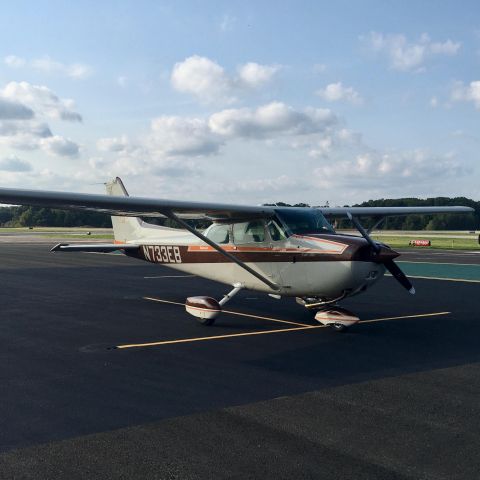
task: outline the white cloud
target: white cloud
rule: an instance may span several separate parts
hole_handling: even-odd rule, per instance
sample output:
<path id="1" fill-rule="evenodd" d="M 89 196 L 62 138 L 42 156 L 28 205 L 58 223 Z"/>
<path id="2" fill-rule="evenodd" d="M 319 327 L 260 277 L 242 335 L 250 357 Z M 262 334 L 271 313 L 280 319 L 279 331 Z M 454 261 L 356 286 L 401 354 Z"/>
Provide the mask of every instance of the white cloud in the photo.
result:
<path id="1" fill-rule="evenodd" d="M 79 152 L 79 146 L 74 142 L 59 135 L 54 136 L 46 120 L 51 119 L 79 122 L 81 118 L 80 114 L 73 110 L 73 101 L 61 99 L 45 86 L 32 85 L 26 82 L 9 82 L 0 92 L 0 144 L 19 150 L 30 150 L 41 149 L 50 155 L 75 157 Z"/>
<path id="2" fill-rule="evenodd" d="M 363 100 L 359 93 L 352 87 L 346 87 L 340 82 L 328 84 L 325 88 L 317 90 L 316 94 L 325 100 L 330 102 L 341 101 L 345 101 L 350 103 L 359 105 L 359 104 L 363 103 Z"/>
<path id="3" fill-rule="evenodd" d="M 429 103 L 432 108 L 436 108 L 438 106 L 439 102 L 437 97 L 433 96 L 430 100 L 430 102 Z"/>
<path id="4" fill-rule="evenodd" d="M 43 150 L 50 154 L 57 156 L 63 156 L 74 157 L 78 155 L 79 151 L 79 146 L 74 142 L 70 140 L 60 136 L 55 135 L 40 140 L 40 145 Z"/>
<path id="5" fill-rule="evenodd" d="M 334 141 L 333 136 L 328 135 L 318 140 L 308 153 L 309 157 L 316 158 L 327 157 L 331 152 L 335 144 Z"/>
<path id="6" fill-rule="evenodd" d="M 339 196 L 342 189 L 352 194 L 346 201 L 350 202 L 353 195 L 360 199 L 373 192 L 382 195 L 393 190 L 401 195 L 422 193 L 433 184 L 443 185 L 470 172 L 454 155 L 436 155 L 424 150 L 390 152 L 375 150 L 364 143 L 360 134 L 344 128 L 340 121 L 330 110 L 309 108 L 297 109 L 280 102 L 273 102 L 254 108 L 224 109 L 205 117 L 160 116 L 152 121 L 150 130 L 136 139 L 122 136 L 100 139 L 96 145 L 103 153 L 89 162 L 94 170 L 103 169 L 110 174 L 123 170 L 136 177 L 154 178 L 188 176 L 189 182 L 173 189 L 177 194 L 181 191 L 188 195 L 195 194 L 202 184 L 207 194 L 200 196 L 213 198 L 220 194 L 231 201 L 238 201 L 247 194 L 252 202 L 272 200 L 274 192 L 285 193 L 284 201 L 294 192 L 299 201 L 312 201 L 312 192 Z M 245 168 L 230 164 L 232 172 L 227 184 L 218 169 L 218 160 L 226 167 L 232 152 L 236 163 L 245 157 Z M 266 158 L 253 179 L 246 178 L 242 169 L 255 170 L 256 164 L 251 154 Z M 219 155 L 222 151 L 226 154 L 209 163 L 205 158 Z M 218 174 L 222 180 L 221 185 L 209 178 Z M 274 161 L 268 150 L 279 156 Z M 276 172 L 271 176 L 264 174 L 267 170 Z"/>
<path id="7" fill-rule="evenodd" d="M 161 163 L 167 159 L 175 157 L 198 157 L 216 154 L 223 143 L 223 139 L 211 131 L 206 120 L 202 118 L 173 116 L 161 116 L 152 120 L 150 132 L 135 141 L 130 140 L 126 135 L 118 137 L 102 138 L 97 141 L 97 149 L 102 152 L 108 152 L 120 157 L 129 158 L 135 161 L 142 158 L 149 158 L 155 163 Z"/>
<path id="8" fill-rule="evenodd" d="M 425 182 L 429 183 L 435 178 L 452 179 L 469 173 L 452 154 L 442 155 L 435 155 L 423 150 L 415 150 L 411 152 L 404 152 L 382 153 L 370 149 L 370 151 L 357 154 L 351 159 L 332 162 L 315 169 L 314 173 L 322 185 L 330 187 L 339 186 L 373 186 L 377 184 L 383 188 L 401 186 L 407 181 L 418 186 Z"/>
<path id="9" fill-rule="evenodd" d="M 23 58 L 14 55 L 10 55 L 4 58 L 4 63 L 8 66 L 12 68 L 28 67 L 51 74 L 55 73 L 75 79 L 83 79 L 87 78 L 93 74 L 93 68 L 87 64 L 79 63 L 65 64 L 61 62 L 54 60 L 50 57 L 46 56 L 29 61 Z"/>
<path id="10" fill-rule="evenodd" d="M 322 137 L 337 124 L 338 119 L 330 110 L 309 108 L 302 110 L 298 110 L 279 102 L 274 102 L 255 109 L 228 109 L 215 113 L 208 117 L 161 116 L 152 120 L 150 131 L 133 141 L 126 136 L 102 138 L 97 141 L 97 149 L 118 161 L 122 161 L 133 166 L 143 162 L 151 168 L 160 169 L 170 175 L 188 167 L 189 172 L 197 171 L 195 162 L 190 162 L 200 158 L 218 154 L 224 145 L 243 139 L 271 142 L 288 138 L 293 139 L 312 136 L 318 139 Z"/>
<path id="11" fill-rule="evenodd" d="M 97 141 L 97 146 L 98 150 L 105 152 L 125 152 L 129 150 L 131 146 L 129 140 L 127 136 L 124 135 L 121 137 L 102 138 Z"/>
<path id="12" fill-rule="evenodd" d="M 416 42 L 409 42 L 404 34 L 384 34 L 375 32 L 371 32 L 367 37 L 361 37 L 369 46 L 373 51 L 386 56 L 389 61 L 391 68 L 401 71 L 418 71 L 423 69 L 427 60 L 431 57 L 437 55 L 452 56 L 457 54 L 461 46 L 461 42 L 454 42 L 449 39 L 444 42 L 433 42 L 427 34 L 423 33 Z"/>
<path id="13" fill-rule="evenodd" d="M 171 74 L 171 82 L 173 87 L 180 92 L 191 94 L 195 96 L 201 101 L 209 103 L 219 101 L 230 103 L 236 99 L 231 94 L 233 87 L 230 79 L 222 67 L 215 62 L 205 57 L 194 55 L 181 62 L 176 63 Z"/>
<path id="14" fill-rule="evenodd" d="M 26 60 L 20 57 L 13 55 L 9 55 L 4 58 L 4 63 L 8 66 L 12 68 L 19 68 L 25 66 L 26 62 Z"/>
<path id="15" fill-rule="evenodd" d="M 463 82 L 456 82 L 451 92 L 451 101 L 463 101 L 472 102 L 475 106 L 476 109 L 480 109 L 480 80 L 476 80 L 478 81 L 473 81 L 468 85 L 463 84 Z"/>
<path id="16" fill-rule="evenodd" d="M 237 109 L 227 109 L 211 115 L 208 123 L 212 132 L 225 137 L 248 138 L 270 138 L 280 135 L 302 135 L 323 132 L 338 121 L 335 115 L 329 109 L 320 109 L 308 108 L 302 111 L 295 109 L 280 102 L 273 102 L 254 109 L 245 108 Z"/>
<path id="17" fill-rule="evenodd" d="M 24 120 L 33 118 L 34 114 L 33 110 L 19 102 L 0 97 L 0 120 Z"/>
<path id="18" fill-rule="evenodd" d="M 261 65 L 254 62 L 250 62 L 245 64 L 238 67 L 238 72 L 241 82 L 250 87 L 257 88 L 269 82 L 278 71 L 280 66 L 272 65 Z"/>
<path id="19" fill-rule="evenodd" d="M 266 192 L 270 193 L 277 192 L 281 192 L 287 189 L 306 188 L 308 187 L 308 183 L 304 179 L 294 178 L 293 177 L 283 174 L 276 177 L 240 181 L 234 182 L 228 185 L 222 185 L 221 190 L 240 192 L 244 193 L 253 191 L 258 192 Z"/>
<path id="20" fill-rule="evenodd" d="M 0 121 L 0 142 L 18 149 L 27 150 L 38 148 L 38 140 L 52 135 L 51 131 L 48 125 L 44 123 L 35 121 L 26 121 L 16 120 L 14 121 Z"/>
<path id="21" fill-rule="evenodd" d="M 45 86 L 33 85 L 27 82 L 10 82 L 0 92 L 0 96 L 10 101 L 21 103 L 49 118 L 75 122 L 81 122 L 82 118 L 80 114 L 74 111 L 74 101 L 67 99 L 61 99 Z"/>
<path id="22" fill-rule="evenodd" d="M 14 155 L 13 155 L 0 159 L 0 171 L 15 172 L 25 172 L 33 170 L 31 164 L 25 161 L 20 159 Z"/>
<path id="23" fill-rule="evenodd" d="M 64 66 L 64 71 L 68 77 L 75 79 L 84 79 L 90 77 L 93 73 L 93 68 L 85 64 L 76 63 L 70 65 Z"/>
<path id="24" fill-rule="evenodd" d="M 201 103 L 230 104 L 237 100 L 237 95 L 247 89 L 257 88 L 269 82 L 280 68 L 275 65 L 263 65 L 253 62 L 246 63 L 237 67 L 238 76 L 229 75 L 222 66 L 209 58 L 194 55 L 181 62 L 176 63 L 171 74 L 171 84 L 177 91 L 190 94 L 197 98 Z"/>
<path id="25" fill-rule="evenodd" d="M 151 132 L 148 141 L 148 147 L 158 155 L 177 156 L 200 156 L 216 154 L 224 141 L 212 131 L 205 120 L 201 118 L 189 118 L 174 116 L 162 116 L 153 120 L 151 126 Z"/>
<path id="26" fill-rule="evenodd" d="M 107 160 L 102 157 L 90 157 L 88 161 L 89 166 L 94 170 L 103 170 L 105 171 L 107 167 L 111 162 Z"/>

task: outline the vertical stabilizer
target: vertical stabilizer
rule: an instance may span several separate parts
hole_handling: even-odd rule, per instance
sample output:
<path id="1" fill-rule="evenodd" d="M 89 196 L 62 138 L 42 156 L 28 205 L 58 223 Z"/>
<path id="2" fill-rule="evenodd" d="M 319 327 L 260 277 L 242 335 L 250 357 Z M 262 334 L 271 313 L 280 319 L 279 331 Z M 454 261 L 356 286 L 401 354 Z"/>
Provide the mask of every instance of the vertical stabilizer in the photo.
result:
<path id="1" fill-rule="evenodd" d="M 114 234 L 115 241 L 125 243 L 130 240 L 134 240 L 141 237 L 142 220 L 140 218 L 136 217 L 112 216 L 111 218 Z M 125 188 L 122 181 L 118 176 L 113 180 L 105 184 L 107 193 L 108 195 L 119 196 L 128 196 L 128 193 Z"/>

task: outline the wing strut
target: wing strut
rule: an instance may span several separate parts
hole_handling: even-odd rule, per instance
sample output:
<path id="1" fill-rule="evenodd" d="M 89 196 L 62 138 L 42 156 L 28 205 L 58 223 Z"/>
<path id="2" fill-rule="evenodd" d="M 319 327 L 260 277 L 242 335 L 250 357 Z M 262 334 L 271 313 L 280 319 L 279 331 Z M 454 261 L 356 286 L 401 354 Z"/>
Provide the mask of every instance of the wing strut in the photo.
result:
<path id="1" fill-rule="evenodd" d="M 367 230 L 367 232 L 369 235 L 387 218 L 385 217 L 381 217 L 377 219 L 377 217 L 374 217 L 374 220 L 376 220 L 376 223 Z"/>
<path id="2" fill-rule="evenodd" d="M 216 250 L 221 254 L 238 265 L 242 268 L 261 281 L 269 287 L 276 291 L 277 291 L 281 288 L 278 285 L 272 282 L 262 275 L 254 270 L 243 262 L 231 254 L 226 251 L 217 244 L 196 230 L 183 220 L 175 215 L 172 211 L 163 211 L 164 215 L 173 220 L 177 222 L 184 228 L 194 235 L 196 236 Z"/>

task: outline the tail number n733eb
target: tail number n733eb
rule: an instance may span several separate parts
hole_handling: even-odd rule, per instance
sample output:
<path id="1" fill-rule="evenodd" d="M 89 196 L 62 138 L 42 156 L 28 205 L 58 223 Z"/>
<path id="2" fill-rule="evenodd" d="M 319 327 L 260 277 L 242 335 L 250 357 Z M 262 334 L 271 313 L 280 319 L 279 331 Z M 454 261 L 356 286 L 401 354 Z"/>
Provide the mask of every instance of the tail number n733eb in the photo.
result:
<path id="1" fill-rule="evenodd" d="M 178 246 L 154 245 L 143 245 L 142 247 L 145 259 L 152 262 L 157 263 L 182 263 L 182 260 L 179 247 Z"/>

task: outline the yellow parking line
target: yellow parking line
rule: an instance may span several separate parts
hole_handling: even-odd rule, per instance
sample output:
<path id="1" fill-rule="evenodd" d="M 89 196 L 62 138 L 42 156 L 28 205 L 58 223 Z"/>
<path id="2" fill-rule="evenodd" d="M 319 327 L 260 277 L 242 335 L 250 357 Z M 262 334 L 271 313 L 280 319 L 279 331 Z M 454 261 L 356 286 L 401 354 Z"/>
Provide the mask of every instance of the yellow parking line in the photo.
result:
<path id="1" fill-rule="evenodd" d="M 240 312 L 225 310 L 222 309 L 222 314 L 224 313 L 241 316 L 270 321 L 274 322 L 298 326 L 303 327 L 307 327 L 312 326 L 307 324 L 278 319 L 273 319 L 275 318 L 254 315 Z M 169 301 L 152 297 L 142 297 L 146 300 L 158 302 L 163 303 L 172 304 L 181 306 L 185 306 L 184 303 Z"/>
<path id="2" fill-rule="evenodd" d="M 309 325 L 311 326 L 306 326 L 291 328 L 286 328 L 273 330 L 257 331 L 223 335 L 202 337 L 171 340 L 153 342 L 121 345 L 116 346 L 117 349 L 139 348 L 157 346 L 185 343 L 190 343 L 202 341 L 215 340 L 239 337 L 270 334 L 291 332 L 296 331 L 313 329 L 326 328 L 326 325 Z M 440 316 L 449 314 L 452 312 L 439 312 L 433 313 L 391 317 L 387 317 L 376 319 L 365 320 L 358 323 L 370 323 L 390 320 L 394 320 L 414 318 Z M 168 302 L 172 304 L 177 302 Z"/>
<path id="3" fill-rule="evenodd" d="M 277 329 L 279 330 L 269 330 L 249 332 L 204 337 L 180 339 L 139 344 L 120 345 L 115 348 L 120 349 L 157 346 L 162 345 L 184 343 L 188 343 L 201 341 L 214 340 L 237 337 L 258 335 L 289 332 L 294 331 L 312 329 L 325 328 L 325 325 L 311 325 L 311 326 Z"/>
<path id="4" fill-rule="evenodd" d="M 420 314 L 414 315 L 401 316 L 393 317 L 388 317 L 377 319 L 364 320 L 359 322 L 360 323 L 370 323 L 391 320 L 397 320 L 402 319 L 417 318 L 426 317 L 439 316 L 448 315 L 452 313 L 450 312 L 439 312 L 435 313 Z"/>

